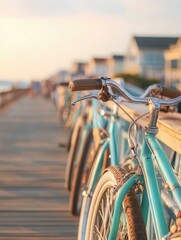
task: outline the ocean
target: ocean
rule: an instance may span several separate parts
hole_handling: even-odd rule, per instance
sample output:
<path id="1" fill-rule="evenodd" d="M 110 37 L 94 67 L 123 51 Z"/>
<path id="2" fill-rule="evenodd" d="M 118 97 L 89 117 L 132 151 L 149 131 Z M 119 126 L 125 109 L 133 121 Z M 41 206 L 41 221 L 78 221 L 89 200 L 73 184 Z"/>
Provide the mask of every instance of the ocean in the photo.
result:
<path id="1" fill-rule="evenodd" d="M 0 92 L 7 91 L 12 89 L 12 87 L 14 87 L 22 89 L 30 87 L 30 82 L 24 81 L 18 81 L 20 82 L 5 80 L 0 80 Z"/>
<path id="2" fill-rule="evenodd" d="M 13 86 L 13 82 L 4 80 L 0 80 L 0 92 L 11 90 Z"/>

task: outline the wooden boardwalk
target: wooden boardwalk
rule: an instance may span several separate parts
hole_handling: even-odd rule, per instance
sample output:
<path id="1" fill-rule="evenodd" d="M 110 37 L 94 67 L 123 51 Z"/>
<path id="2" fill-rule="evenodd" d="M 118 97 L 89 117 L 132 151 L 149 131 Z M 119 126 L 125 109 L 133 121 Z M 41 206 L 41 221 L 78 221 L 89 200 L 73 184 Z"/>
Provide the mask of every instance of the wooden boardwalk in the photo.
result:
<path id="1" fill-rule="evenodd" d="M 48 239 L 52 240 L 56 239 L 65 240 L 70 240 L 77 239 L 77 225 L 78 219 L 70 215 L 68 210 L 69 198 L 68 194 L 64 189 L 64 182 L 65 168 L 67 157 L 67 153 L 65 149 L 58 148 L 58 142 L 66 142 L 68 134 L 61 126 L 56 117 L 56 112 L 52 103 L 41 98 L 36 98 L 26 97 L 19 100 L 15 103 L 4 110 L 0 112 L 0 239 L 7 240 L 37 239 L 39 240 Z"/>

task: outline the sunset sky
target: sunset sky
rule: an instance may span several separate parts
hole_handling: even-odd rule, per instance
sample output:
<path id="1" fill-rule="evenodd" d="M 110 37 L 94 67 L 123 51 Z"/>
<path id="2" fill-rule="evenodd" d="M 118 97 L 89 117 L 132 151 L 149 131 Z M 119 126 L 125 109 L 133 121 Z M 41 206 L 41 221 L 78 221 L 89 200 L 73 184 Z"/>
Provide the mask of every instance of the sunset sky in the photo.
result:
<path id="1" fill-rule="evenodd" d="M 82 0 L 0 0 L 0 79 L 21 80 L 43 79 L 53 74 L 63 68 L 69 68 L 73 61 L 87 61 L 94 56 L 108 56 L 112 54 L 116 54 L 125 53 L 131 36 L 136 34 L 141 35 L 176 36 L 181 35 L 181 0 Z"/>

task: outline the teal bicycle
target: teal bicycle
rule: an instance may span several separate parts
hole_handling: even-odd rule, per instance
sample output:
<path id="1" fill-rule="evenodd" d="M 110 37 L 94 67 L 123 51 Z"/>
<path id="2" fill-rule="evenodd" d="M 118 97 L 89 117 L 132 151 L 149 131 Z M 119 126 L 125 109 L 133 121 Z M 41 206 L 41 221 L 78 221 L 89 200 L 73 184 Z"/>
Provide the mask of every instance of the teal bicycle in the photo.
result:
<path id="1" fill-rule="evenodd" d="M 101 108 L 100 105 L 96 110 L 98 113 L 108 120 L 107 128 L 103 132 L 103 128 L 101 132 L 102 132 L 104 136 L 101 140 L 99 144 L 99 149 L 95 155 L 92 166 L 90 170 L 89 178 L 87 181 L 87 189 L 83 193 L 83 197 L 84 195 L 81 211 L 79 223 L 78 239 L 85 239 L 85 231 L 87 223 L 88 212 L 89 210 L 90 204 L 95 187 L 99 179 L 102 175 L 105 168 L 111 166 L 119 165 L 119 158 L 120 154 L 124 159 L 126 155 L 127 156 L 130 151 L 127 145 L 127 139 L 128 123 L 121 121 L 120 123 L 120 118 L 117 113 L 118 111 L 118 106 L 115 106 L 114 110 L 110 112 L 110 109 L 106 109 L 102 104 Z M 143 97 L 151 94 L 160 92 L 160 88 L 159 85 L 152 85 L 144 92 Z M 104 91 L 97 94 L 91 94 L 82 98 L 78 98 L 78 102 L 79 101 L 91 98 L 104 99 L 105 95 Z"/>
<path id="2" fill-rule="evenodd" d="M 134 142 L 134 139 L 129 138 L 129 146 L 132 156 L 129 160 L 131 167 L 127 168 L 121 168 L 118 166 L 112 166 L 107 169 L 99 181 L 94 191 L 90 207 L 88 211 L 88 218 L 86 228 L 85 239 L 163 239 L 179 239 L 180 235 L 179 226 L 181 211 L 181 187 L 177 177 L 174 172 L 161 146 L 155 137 L 158 130 L 156 125 L 161 105 L 175 105 L 181 102 L 181 96 L 170 100 L 160 99 L 153 97 L 141 98 L 132 96 L 119 84 L 110 79 L 100 78 L 90 82 L 89 80 L 81 81 L 75 81 L 69 84 L 72 90 L 85 90 L 100 89 L 107 93 L 107 100 L 117 100 L 118 95 L 124 97 L 127 101 L 147 105 L 150 113 L 150 122 L 145 130 L 145 134 L 142 145 L 141 153 L 137 154 L 137 147 Z M 176 230 L 174 234 L 169 233 L 172 226 L 176 226 Z M 111 94 L 109 87 L 116 90 L 117 94 Z M 164 87 L 162 93 L 166 92 Z M 136 124 L 134 120 L 132 126 Z M 156 177 L 160 176 L 158 181 Z M 167 217 L 165 211 L 167 210 Z"/>

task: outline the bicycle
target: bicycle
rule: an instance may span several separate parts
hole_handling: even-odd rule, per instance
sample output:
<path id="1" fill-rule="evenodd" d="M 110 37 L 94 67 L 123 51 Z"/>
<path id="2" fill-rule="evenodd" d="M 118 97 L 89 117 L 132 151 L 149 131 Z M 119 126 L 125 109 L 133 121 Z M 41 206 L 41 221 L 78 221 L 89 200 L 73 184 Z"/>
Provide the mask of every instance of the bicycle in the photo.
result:
<path id="1" fill-rule="evenodd" d="M 155 98 L 150 97 L 144 98 L 134 97 L 129 94 L 122 86 L 110 79 L 102 78 L 98 78 L 91 82 L 87 80 L 83 81 L 73 81 L 70 85 L 71 90 L 96 89 L 104 89 L 104 92 L 107 92 L 107 99 L 117 99 L 118 97 L 109 92 L 109 86 L 114 89 L 129 102 L 135 102 L 141 104 L 148 104 L 150 116 L 150 122 L 145 131 L 145 137 L 143 140 L 140 158 L 137 153 L 137 148 L 131 138 L 129 138 L 129 146 L 132 153 L 132 161 L 134 165 L 130 172 L 118 167 L 109 167 L 101 178 L 95 189 L 91 203 L 87 222 L 86 235 L 85 239 L 117 239 L 117 237 L 127 237 L 124 239 L 146 239 L 146 224 L 147 226 L 147 237 L 152 240 L 154 235 L 158 239 L 166 239 L 169 234 L 169 227 L 166 221 L 163 206 L 173 213 L 168 216 L 173 221 L 179 217 L 181 206 L 181 189 L 180 184 L 172 169 L 168 160 L 162 148 L 155 137 L 158 130 L 156 125 L 161 105 L 175 105 L 181 102 L 181 97 L 169 100 Z M 166 186 L 162 187 L 162 192 L 169 195 L 166 199 L 164 195 L 161 196 L 156 176 L 158 170 L 155 166 L 154 161 L 155 159 L 162 177 L 162 185 L 164 184 L 163 179 L 167 182 Z M 163 95 L 173 96 L 172 92 L 163 88 Z M 149 213 L 149 207 L 151 214 L 151 221 L 150 228 L 148 227 Z M 170 234 L 170 239 L 174 239 L 174 235 Z M 134 120 L 132 126 L 137 123 Z M 154 231 L 151 230 L 154 226 Z M 179 232 L 175 234 L 181 234 Z"/>
<path id="2" fill-rule="evenodd" d="M 91 113 L 92 118 L 91 120 L 91 124 L 85 125 L 83 130 L 83 134 L 79 135 L 77 140 L 75 143 L 79 142 L 78 154 L 74 157 L 74 164 L 69 169 L 74 172 L 72 175 L 72 186 L 70 198 L 70 210 L 73 215 L 79 215 L 80 210 L 82 201 L 82 193 L 87 184 L 92 167 L 94 164 L 95 160 L 99 155 L 99 175 L 102 175 L 102 170 L 105 166 L 114 165 L 118 165 L 118 153 L 119 151 L 118 146 L 120 145 L 115 143 L 119 141 L 120 126 L 121 128 L 123 127 L 116 123 L 120 120 L 116 114 L 117 110 L 116 108 L 113 113 L 106 110 L 102 111 L 98 105 L 94 103 L 93 108 L 94 114 Z M 84 97 L 79 97 L 74 103 L 84 100 L 92 98 L 97 98 L 97 93 L 95 93 Z M 104 117 L 110 118 L 107 130 L 103 130 L 106 124 L 102 122 Z M 109 160 L 108 152 L 112 156 Z M 90 106 L 88 106 L 88 113 L 90 111 Z M 94 179 L 94 185 L 98 181 Z M 83 223 L 87 222 L 84 218 Z M 96 121 L 99 124 L 95 124 Z M 99 120 L 97 119 L 99 115 Z M 94 137 L 91 135 L 95 135 Z M 74 144 L 71 145 L 75 146 Z M 96 134 L 93 133 L 96 132 Z"/>
<path id="3" fill-rule="evenodd" d="M 107 122 L 96 110 L 98 103 L 92 100 L 85 107 L 81 115 L 77 120 L 72 138 L 73 143 L 71 143 L 71 147 L 70 154 L 67 165 L 67 169 L 69 169 L 69 175 L 67 175 L 69 178 L 69 183 L 71 188 L 70 199 L 70 210 L 73 215 L 79 215 L 80 210 L 82 201 L 82 190 L 86 184 L 89 173 L 89 169 L 91 168 L 92 162 L 94 155 L 97 151 L 99 143 L 97 138 L 100 134 L 99 135 L 100 128 L 104 128 L 106 126 Z M 74 154 L 71 150 L 74 149 Z"/>
<path id="4" fill-rule="evenodd" d="M 118 109 L 114 109 L 114 112 L 105 112 L 106 118 L 109 118 L 107 133 L 107 137 L 101 142 L 99 150 L 94 160 L 93 166 L 91 170 L 90 176 L 88 180 L 88 189 L 83 192 L 84 197 L 82 205 L 79 223 L 78 239 L 85 239 L 85 230 L 86 228 L 88 211 L 90 206 L 91 198 L 93 194 L 95 187 L 105 168 L 105 166 L 114 166 L 120 164 L 119 159 L 120 155 L 125 158 L 129 153 L 128 148 L 124 147 L 126 141 L 127 135 L 125 134 L 128 129 L 128 124 L 122 123 L 120 125 L 120 117 L 118 117 L 117 112 Z M 143 94 L 148 95 L 153 91 L 159 92 L 159 85 L 153 85 Z M 109 154 L 109 159 L 106 159 L 105 163 L 105 156 L 108 150 Z M 100 99 L 100 93 L 99 96 Z"/>
<path id="5" fill-rule="evenodd" d="M 69 148 L 67 164 L 66 168 L 65 181 L 65 188 L 70 191 L 72 186 L 72 182 L 74 166 L 75 161 L 80 143 L 80 137 L 84 127 L 86 125 L 86 121 L 88 116 L 86 111 L 84 111 L 85 108 L 81 106 L 77 112 L 78 114 L 75 119 L 74 124 L 72 125 L 70 138 L 69 139 Z"/>

